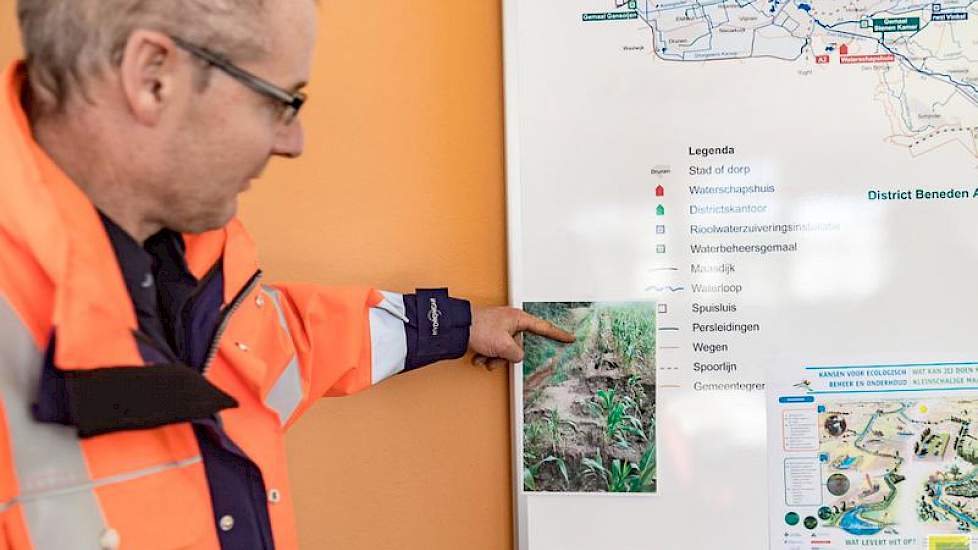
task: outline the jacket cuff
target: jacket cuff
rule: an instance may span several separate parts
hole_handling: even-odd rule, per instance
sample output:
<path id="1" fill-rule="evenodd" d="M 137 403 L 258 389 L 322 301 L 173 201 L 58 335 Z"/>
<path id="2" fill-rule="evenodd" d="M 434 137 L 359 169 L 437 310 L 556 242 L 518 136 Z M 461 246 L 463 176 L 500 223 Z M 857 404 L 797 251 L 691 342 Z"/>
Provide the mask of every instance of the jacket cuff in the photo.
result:
<path id="1" fill-rule="evenodd" d="M 471 307 L 469 301 L 450 297 L 447 289 L 418 289 L 415 294 L 404 295 L 405 310 L 408 322 L 405 326 L 407 338 L 407 359 L 405 365 L 405 371 L 416 369 L 438 361 L 462 357 L 468 349 L 469 333 L 471 322 Z"/>

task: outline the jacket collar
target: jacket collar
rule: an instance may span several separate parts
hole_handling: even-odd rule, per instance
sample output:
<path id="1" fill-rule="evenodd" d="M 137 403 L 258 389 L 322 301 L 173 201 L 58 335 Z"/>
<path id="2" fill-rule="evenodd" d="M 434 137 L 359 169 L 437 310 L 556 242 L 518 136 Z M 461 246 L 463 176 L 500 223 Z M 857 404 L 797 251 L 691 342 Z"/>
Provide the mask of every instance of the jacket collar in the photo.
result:
<path id="1" fill-rule="evenodd" d="M 0 178 L 3 183 L 5 200 L 0 205 L 0 228 L 18 245 L 34 257 L 53 283 L 55 293 L 52 323 L 58 337 L 54 360 L 59 369 L 84 370 L 110 366 L 143 365 L 133 333 L 137 326 L 136 317 L 111 245 L 94 205 L 34 140 L 27 117 L 21 104 L 21 92 L 27 80 L 23 62 L 15 62 L 3 73 L 0 112 Z M 194 236 L 186 235 L 188 265 L 196 277 L 201 277 L 224 255 L 225 305 L 233 298 L 257 270 L 255 246 L 239 221 L 235 220 L 222 229 Z"/>

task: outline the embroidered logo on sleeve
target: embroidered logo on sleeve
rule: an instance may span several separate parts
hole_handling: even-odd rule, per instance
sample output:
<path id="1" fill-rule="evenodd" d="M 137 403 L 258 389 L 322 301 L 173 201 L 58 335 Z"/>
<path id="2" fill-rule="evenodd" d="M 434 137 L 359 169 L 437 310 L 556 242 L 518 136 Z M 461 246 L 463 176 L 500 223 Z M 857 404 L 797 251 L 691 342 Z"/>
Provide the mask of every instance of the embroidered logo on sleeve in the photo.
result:
<path id="1" fill-rule="evenodd" d="M 442 314 L 439 309 L 435 298 L 430 298 L 430 308 L 427 317 L 431 324 L 431 332 L 432 336 L 438 336 L 439 332 L 439 320 Z"/>

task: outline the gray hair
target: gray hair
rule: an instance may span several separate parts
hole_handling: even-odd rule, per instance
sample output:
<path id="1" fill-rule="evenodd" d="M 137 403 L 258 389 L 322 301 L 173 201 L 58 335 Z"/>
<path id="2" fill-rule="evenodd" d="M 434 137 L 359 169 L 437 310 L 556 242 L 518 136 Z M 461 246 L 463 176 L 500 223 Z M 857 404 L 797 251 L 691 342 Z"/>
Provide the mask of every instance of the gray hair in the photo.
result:
<path id="1" fill-rule="evenodd" d="M 45 111 L 57 111 L 63 108 L 71 93 L 80 92 L 85 98 L 85 80 L 99 75 L 107 68 L 120 65 L 127 42 L 132 32 L 138 29 L 147 29 L 178 36 L 188 41 L 230 56 L 257 56 L 263 52 L 260 25 L 267 0 L 17 0 L 17 13 L 22 35 L 34 108 L 41 108 Z"/>

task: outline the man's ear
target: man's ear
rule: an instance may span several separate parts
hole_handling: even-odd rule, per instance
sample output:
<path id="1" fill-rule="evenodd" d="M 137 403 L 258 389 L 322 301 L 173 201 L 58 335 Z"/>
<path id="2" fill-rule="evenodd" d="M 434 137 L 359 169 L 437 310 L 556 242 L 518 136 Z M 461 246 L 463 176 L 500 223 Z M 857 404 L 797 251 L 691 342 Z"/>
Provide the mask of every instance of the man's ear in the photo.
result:
<path id="1" fill-rule="evenodd" d="M 153 126 L 158 124 L 163 112 L 173 101 L 181 81 L 179 57 L 177 47 L 169 36 L 163 33 L 147 30 L 136 30 L 130 36 L 123 51 L 120 69 L 121 84 L 131 111 L 135 118 L 144 124 Z"/>

